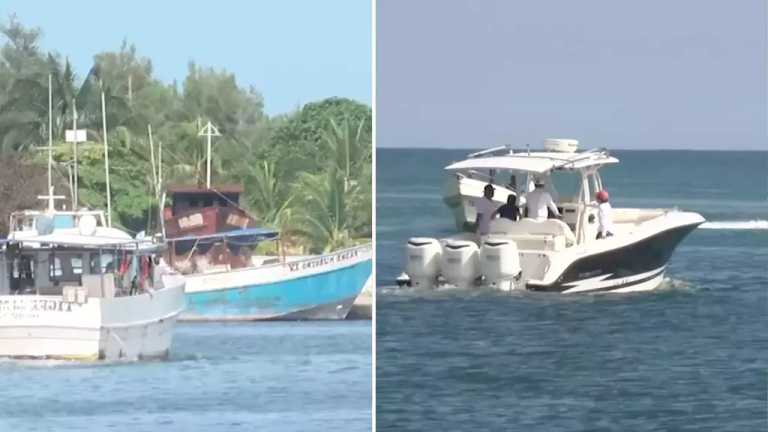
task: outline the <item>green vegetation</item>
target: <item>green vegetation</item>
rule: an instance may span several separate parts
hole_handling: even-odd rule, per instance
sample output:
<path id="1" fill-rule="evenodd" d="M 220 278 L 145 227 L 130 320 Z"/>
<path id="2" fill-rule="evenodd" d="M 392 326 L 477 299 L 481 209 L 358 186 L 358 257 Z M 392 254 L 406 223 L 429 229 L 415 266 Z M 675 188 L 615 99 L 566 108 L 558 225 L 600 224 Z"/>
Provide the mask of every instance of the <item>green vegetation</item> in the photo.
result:
<path id="1" fill-rule="evenodd" d="M 315 252 L 347 246 L 370 239 L 372 219 L 371 196 L 372 120 L 370 107 L 348 99 L 332 98 L 307 104 L 293 113 L 271 117 L 264 113 L 262 97 L 255 88 L 240 88 L 233 74 L 190 63 L 184 83 L 166 84 L 153 77 L 152 61 L 139 55 L 135 47 L 124 42 L 119 51 L 96 54 L 93 68 L 81 80 L 63 55 L 42 52 L 38 46 L 41 30 L 25 28 L 13 16 L 0 27 L 0 83 L 0 154 L 7 165 L 23 164 L 38 173 L 47 156 L 40 148 L 48 144 L 48 75 L 53 79 L 53 129 L 58 194 L 69 196 L 67 163 L 73 158 L 71 145 L 64 143 L 64 131 L 71 128 L 76 105 L 79 129 L 87 129 L 88 142 L 78 145 L 80 206 L 106 208 L 100 93 L 104 90 L 106 97 L 113 223 L 135 232 L 155 229 L 158 212 L 155 196 L 147 126 L 151 124 L 155 149 L 162 141 L 164 184 L 204 184 L 206 169 L 204 140 L 197 133 L 208 120 L 215 124 L 223 136 L 214 138 L 213 184 L 241 183 L 247 191 L 240 203 L 263 225 L 279 228 L 292 246 Z M 45 191 L 45 176 L 37 176 L 23 192 L 35 196 Z M 19 182 L 0 173 L 0 197 Z"/>

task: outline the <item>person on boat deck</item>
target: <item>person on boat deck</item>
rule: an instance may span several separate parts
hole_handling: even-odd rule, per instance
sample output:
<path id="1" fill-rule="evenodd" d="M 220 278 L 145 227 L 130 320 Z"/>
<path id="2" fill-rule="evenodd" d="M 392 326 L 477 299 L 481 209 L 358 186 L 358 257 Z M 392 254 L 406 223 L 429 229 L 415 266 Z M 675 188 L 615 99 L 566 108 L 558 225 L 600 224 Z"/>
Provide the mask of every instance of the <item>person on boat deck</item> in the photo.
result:
<path id="1" fill-rule="evenodd" d="M 477 218 L 476 222 L 477 226 L 477 233 L 482 236 L 487 235 L 490 228 L 490 220 L 494 217 L 499 206 L 492 200 L 495 191 L 493 185 L 487 184 L 484 188 L 484 197 L 481 199 L 476 201 L 475 205 L 477 214 Z"/>
<path id="2" fill-rule="evenodd" d="M 559 219 L 561 216 L 550 193 L 546 190 L 544 181 L 540 179 L 536 179 L 534 182 L 535 186 L 534 190 L 526 195 L 526 204 L 527 216 L 536 220 L 542 221 L 548 219 L 548 208 Z"/>
<path id="3" fill-rule="evenodd" d="M 598 228 L 597 239 L 607 238 L 613 236 L 612 229 L 613 231 L 612 208 L 609 202 L 609 195 L 607 191 L 601 190 L 596 193 L 596 199 L 598 203 Z"/>
<path id="4" fill-rule="evenodd" d="M 508 219 L 512 221 L 517 221 L 521 218 L 521 213 L 520 209 L 517 204 L 517 198 L 514 194 L 509 194 L 507 198 L 507 203 L 499 207 L 496 212 L 500 217 Z"/>

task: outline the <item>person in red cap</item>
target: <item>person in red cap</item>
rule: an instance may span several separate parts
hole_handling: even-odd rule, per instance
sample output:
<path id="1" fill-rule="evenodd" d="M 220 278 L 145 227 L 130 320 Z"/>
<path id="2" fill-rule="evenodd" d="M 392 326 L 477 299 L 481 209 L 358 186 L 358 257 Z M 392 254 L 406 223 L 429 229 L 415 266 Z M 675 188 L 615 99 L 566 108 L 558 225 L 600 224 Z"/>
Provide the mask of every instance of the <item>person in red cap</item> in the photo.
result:
<path id="1" fill-rule="evenodd" d="M 613 231 L 612 208 L 609 202 L 609 196 L 608 192 L 604 190 L 601 190 L 596 193 L 596 199 L 598 203 L 598 228 L 597 239 L 607 238 L 613 236 L 612 229 Z"/>

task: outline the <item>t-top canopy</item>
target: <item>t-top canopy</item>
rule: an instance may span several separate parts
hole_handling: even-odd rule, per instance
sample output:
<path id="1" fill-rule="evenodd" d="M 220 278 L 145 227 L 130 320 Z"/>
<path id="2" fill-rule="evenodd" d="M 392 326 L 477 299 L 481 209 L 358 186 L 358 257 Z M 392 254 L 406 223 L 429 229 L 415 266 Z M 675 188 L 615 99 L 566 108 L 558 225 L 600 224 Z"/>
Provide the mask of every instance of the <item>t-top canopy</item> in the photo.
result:
<path id="1" fill-rule="evenodd" d="M 615 163 L 620 162 L 616 158 L 609 155 L 606 151 L 592 150 L 587 152 L 577 153 L 539 152 L 523 153 L 477 158 L 471 158 L 448 165 L 445 169 L 450 171 L 473 170 L 511 170 L 529 172 L 539 174 L 545 173 L 554 169 L 581 169 L 589 167 Z"/>

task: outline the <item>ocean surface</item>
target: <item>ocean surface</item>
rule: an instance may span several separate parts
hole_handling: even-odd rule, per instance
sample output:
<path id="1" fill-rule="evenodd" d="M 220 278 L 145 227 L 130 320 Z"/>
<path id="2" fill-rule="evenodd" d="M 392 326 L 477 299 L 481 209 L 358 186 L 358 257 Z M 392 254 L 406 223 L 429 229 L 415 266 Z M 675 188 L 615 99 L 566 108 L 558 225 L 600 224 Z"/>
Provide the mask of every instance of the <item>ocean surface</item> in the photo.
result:
<path id="1" fill-rule="evenodd" d="M 171 357 L 168 361 L 87 365 L 64 362 L 0 361 L 0 431 L 120 431 L 141 432 L 206 431 L 371 431 L 371 321 L 341 321 L 337 322 L 282 322 L 227 324 L 178 324 Z"/>
<path id="2" fill-rule="evenodd" d="M 377 156 L 377 431 L 472 430 L 568 431 L 768 431 L 768 152 L 614 151 L 622 163 L 600 171 L 614 207 L 677 207 L 699 212 L 709 221 L 690 235 L 674 252 L 661 288 L 651 293 L 570 295 L 525 292 L 508 294 L 447 289 L 429 292 L 395 288 L 394 279 L 403 270 L 405 241 L 412 236 L 440 237 L 454 233 L 453 219 L 441 200 L 444 165 L 463 158 L 467 151 L 378 149 Z"/>

